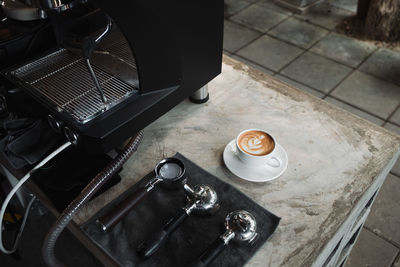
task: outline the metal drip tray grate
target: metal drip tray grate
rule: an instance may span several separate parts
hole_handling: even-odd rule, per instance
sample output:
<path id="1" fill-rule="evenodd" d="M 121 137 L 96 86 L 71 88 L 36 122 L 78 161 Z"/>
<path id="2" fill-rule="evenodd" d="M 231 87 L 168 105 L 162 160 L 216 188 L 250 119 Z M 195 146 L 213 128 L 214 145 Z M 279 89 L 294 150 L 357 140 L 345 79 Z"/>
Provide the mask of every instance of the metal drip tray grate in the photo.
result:
<path id="1" fill-rule="evenodd" d="M 43 96 L 48 100 L 56 107 L 59 112 L 64 111 L 70 114 L 78 123 L 86 123 L 106 110 L 114 106 L 133 94 L 138 92 L 137 88 L 104 71 L 93 64 L 93 69 L 108 101 L 107 105 L 104 105 L 89 73 L 85 62 L 82 58 L 65 49 L 60 49 L 55 52 L 17 69 L 11 72 L 13 76 L 24 83 L 29 85 L 29 89 L 33 90 Z M 129 47 L 125 46 L 126 50 Z"/>

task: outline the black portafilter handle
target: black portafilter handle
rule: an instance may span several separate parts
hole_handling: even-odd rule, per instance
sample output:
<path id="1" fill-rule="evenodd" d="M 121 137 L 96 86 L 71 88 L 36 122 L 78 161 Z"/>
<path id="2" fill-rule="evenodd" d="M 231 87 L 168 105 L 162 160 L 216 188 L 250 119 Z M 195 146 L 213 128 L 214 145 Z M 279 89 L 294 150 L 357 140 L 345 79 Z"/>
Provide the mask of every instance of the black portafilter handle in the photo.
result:
<path id="1" fill-rule="evenodd" d="M 133 193 L 133 194 L 129 196 L 120 203 L 113 209 L 108 213 L 99 218 L 96 222 L 100 225 L 103 231 L 106 231 L 110 229 L 118 223 L 129 211 L 145 197 L 150 190 L 146 188 L 141 188 L 137 190 Z"/>
<path id="2" fill-rule="evenodd" d="M 224 240 L 220 237 L 218 237 L 200 256 L 192 265 L 189 266 L 194 267 L 204 267 L 209 265 L 227 246 L 227 245 Z"/>
<path id="3" fill-rule="evenodd" d="M 189 215 L 185 208 L 183 208 L 173 217 L 164 225 L 162 229 L 152 234 L 148 240 L 141 243 L 137 248 L 137 252 L 139 256 L 143 258 L 147 258 L 153 255 L 165 242 L 170 234 L 174 232 L 183 222 Z"/>

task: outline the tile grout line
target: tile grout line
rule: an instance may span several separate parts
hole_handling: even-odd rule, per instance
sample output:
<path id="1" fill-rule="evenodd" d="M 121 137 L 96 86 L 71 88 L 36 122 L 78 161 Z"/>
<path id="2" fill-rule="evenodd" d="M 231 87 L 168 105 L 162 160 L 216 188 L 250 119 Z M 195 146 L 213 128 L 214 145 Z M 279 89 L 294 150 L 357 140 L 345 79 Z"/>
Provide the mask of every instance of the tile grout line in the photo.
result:
<path id="1" fill-rule="evenodd" d="M 398 252 L 398 253 L 394 260 L 390 266 L 393 267 L 394 267 L 394 265 L 398 259 L 400 263 L 400 252 Z"/>
<path id="2" fill-rule="evenodd" d="M 352 70 L 343 78 L 331 89 L 327 92 L 323 99 L 324 99 L 329 96 L 331 96 L 331 93 L 338 88 L 340 84 L 341 84 L 357 70 L 353 68 L 352 69 Z"/>
<path id="3" fill-rule="evenodd" d="M 240 50 L 247 46 L 251 44 L 265 35 L 272 29 L 288 20 L 290 18 L 294 16 L 294 12 L 289 15 L 284 14 L 276 10 L 273 10 L 273 12 L 283 15 L 287 16 L 286 18 L 274 25 L 269 28 L 265 31 L 261 31 L 243 23 L 239 21 L 240 22 L 232 20 L 231 17 L 234 15 L 224 18 L 234 24 L 235 24 L 257 32 L 261 34 L 261 35 L 249 42 L 237 49 L 232 52 L 232 54 L 238 55 L 236 53 Z M 251 4 L 245 8 L 236 13 L 235 14 L 235 15 L 247 8 L 248 8 L 253 5 L 255 5 L 262 1 L 263 0 L 260 0 L 256 2 Z"/>
<path id="4" fill-rule="evenodd" d="M 332 29 L 325 27 L 327 26 L 321 25 L 320 25 L 311 21 L 310 19 L 301 17 L 300 16 L 305 14 L 307 13 L 302 13 L 298 14 L 295 14 L 299 16 L 295 17 L 313 25 L 318 26 L 330 31 L 339 33 L 336 29 L 337 25 Z M 326 1 L 321 1 L 320 5 L 321 4 L 325 3 L 327 4 L 331 7 L 344 11 L 349 14 L 345 15 L 347 16 L 353 16 L 357 14 L 345 8 L 342 8 L 331 4 Z M 330 13 L 331 15 L 331 12 Z"/>
<path id="5" fill-rule="evenodd" d="M 354 72 L 359 71 L 360 66 L 368 60 L 375 52 L 379 50 L 379 48 L 376 48 L 375 50 L 368 55 L 358 64 L 356 68 L 352 68 L 352 71 L 347 74 L 340 82 L 329 91 L 328 92 L 322 99 L 326 99 L 329 96 L 341 101 L 357 109 L 365 112 L 368 114 L 372 115 L 381 119 L 383 119 L 384 123 L 383 124 L 384 126 L 387 121 L 389 117 L 390 118 L 392 114 L 391 114 L 386 118 L 382 118 L 368 111 L 366 111 L 357 107 L 354 105 L 335 97 L 332 95 L 333 91 L 337 89 L 347 78 L 351 76 Z"/>
<path id="6" fill-rule="evenodd" d="M 373 73 L 367 72 L 360 69 L 357 71 L 363 72 L 361 73 L 367 74 L 373 77 L 382 81 L 384 81 L 393 85 L 400 87 L 400 82 L 396 82 L 388 80 L 385 79 L 381 77 L 376 75 Z"/>
<path id="7" fill-rule="evenodd" d="M 353 104 L 350 103 L 335 96 L 331 95 L 327 95 L 327 97 L 329 97 L 341 102 L 352 107 L 365 113 L 381 120 L 385 122 L 385 119 L 375 114 L 371 113 L 371 112 L 358 107 Z"/>
<path id="8" fill-rule="evenodd" d="M 400 245 L 396 243 L 395 242 L 390 240 L 387 238 L 376 233 L 371 229 L 365 225 L 362 227 L 364 228 L 370 232 L 371 233 L 385 241 L 389 243 L 393 246 L 397 248 L 398 249 L 400 249 Z"/>
<path id="9" fill-rule="evenodd" d="M 400 179 L 400 176 L 390 171 L 389 173 L 394 176 L 398 179 Z"/>
<path id="10" fill-rule="evenodd" d="M 276 24 L 275 24 L 266 30 L 265 31 L 263 30 L 256 29 L 242 22 L 233 20 L 231 18 L 235 15 L 236 15 L 245 9 L 249 8 L 252 6 L 257 4 L 258 2 L 251 4 L 238 12 L 231 16 L 225 17 L 224 19 L 231 21 L 229 22 L 233 22 L 236 24 L 261 33 L 264 34 L 269 31 L 276 26 L 280 24 L 285 21 L 294 16 L 294 14 L 288 15 L 287 15 L 275 10 L 271 10 L 275 13 L 286 16 L 284 19 Z"/>
<path id="11" fill-rule="evenodd" d="M 245 45 L 234 51 L 233 53 L 237 53 L 240 50 L 254 42 L 258 39 L 265 35 L 276 40 L 283 42 L 287 44 L 314 54 L 334 62 L 343 66 L 358 70 L 364 73 L 369 74 L 374 77 L 387 82 L 397 85 L 396 83 L 383 79 L 379 77 L 366 72 L 362 71 L 358 69 L 369 57 L 379 49 L 378 47 L 364 58 L 361 62 L 356 65 L 358 66 L 352 66 L 321 54 L 315 52 L 311 50 L 315 45 L 332 33 L 338 33 L 334 31 L 326 28 L 322 29 L 329 31 L 326 35 L 315 41 L 310 47 L 306 48 L 302 47 L 298 45 L 282 39 L 269 33 L 272 30 L 289 19 L 293 17 L 299 19 L 296 17 L 294 17 L 294 14 L 289 16 L 280 22 L 276 24 L 270 28 L 265 32 L 260 31 L 247 25 L 240 22 L 234 21 L 229 19 L 229 21 L 236 24 L 246 28 L 257 32 L 262 34 L 258 38 L 253 40 Z M 322 28 L 320 25 L 313 24 L 308 21 L 301 20 L 308 24 Z M 343 34 L 339 33 L 338 34 L 342 35 L 346 37 L 347 36 Z M 282 70 L 278 70 L 277 73 L 278 73 Z M 355 38 L 350 38 L 353 39 Z"/>
<path id="12" fill-rule="evenodd" d="M 360 69 L 360 67 L 380 49 L 379 47 L 375 47 L 377 48 L 371 53 L 357 66 L 356 70 L 360 72 L 364 73 L 371 76 L 383 81 L 393 84 L 395 84 L 388 81 L 365 72 Z M 400 107 L 400 102 L 395 109 L 389 115 L 384 121 L 383 126 L 385 126 L 387 122 L 388 123 L 390 119 Z"/>
<path id="13" fill-rule="evenodd" d="M 252 28 L 247 25 L 235 21 L 229 20 L 229 21 L 238 25 L 246 28 L 257 32 L 261 34 L 256 38 L 249 42 L 237 49 L 233 51 L 233 54 L 235 54 L 240 50 L 253 43 L 262 37 L 266 35 L 269 30 L 275 27 L 276 26 L 273 26 L 265 32 L 262 32 L 257 29 Z M 284 22 L 285 21 L 291 17 L 288 17 L 286 18 L 277 24 L 277 25 Z"/>
<path id="14" fill-rule="evenodd" d="M 313 54 L 324 58 L 339 64 L 353 69 L 357 69 L 358 71 L 359 66 L 365 62 L 365 60 L 369 58 L 372 54 L 376 52 L 379 48 L 376 49 L 372 52 L 366 56 L 366 58 L 361 61 L 357 66 L 352 66 L 332 58 L 328 57 L 323 54 L 316 53 L 316 52 L 310 50 L 314 47 L 314 46 L 328 36 L 330 34 L 335 32 L 329 30 L 328 34 L 327 34 L 320 39 L 318 40 L 308 48 L 304 48 L 295 44 L 289 42 L 278 37 L 270 35 L 271 34 L 265 33 L 265 34 L 272 38 L 276 39 L 285 43 L 304 50 L 307 50 L 307 52 L 313 53 Z M 377 76 L 373 75 L 370 76 L 372 76 L 380 79 L 381 80 L 397 85 L 397 84 L 381 78 Z M 360 71 L 367 74 L 371 74 L 366 72 L 359 70 Z"/>
<path id="15" fill-rule="evenodd" d="M 302 85 L 310 88 L 320 93 L 325 94 L 325 92 L 321 91 L 321 90 L 314 87 L 306 84 L 302 82 L 298 81 L 297 80 L 286 75 L 282 73 L 275 73 L 286 78 Z"/>
<path id="16" fill-rule="evenodd" d="M 347 75 L 335 86 L 329 91 L 328 92 L 323 98 L 324 99 L 329 96 L 332 96 L 331 93 L 338 88 L 340 84 L 341 84 L 356 71 L 359 71 L 359 67 L 371 57 L 378 49 L 375 50 L 364 58 L 354 69 L 354 67 L 350 67 L 352 68 L 352 71 Z"/>
<path id="17" fill-rule="evenodd" d="M 293 12 L 292 14 L 287 16 L 288 17 L 274 25 L 268 29 L 267 30 L 265 33 L 266 34 L 277 27 L 285 22 L 291 18 L 295 17 L 294 16 Z"/>
<path id="18" fill-rule="evenodd" d="M 255 65 L 257 65 L 257 66 L 267 70 L 274 73 L 271 75 L 275 75 L 275 71 L 269 68 L 265 67 L 262 65 L 244 57 L 237 54 L 233 54 L 231 55 L 245 60 Z M 269 74 L 268 72 L 267 74 Z"/>
<path id="19" fill-rule="evenodd" d="M 228 19 L 244 10 L 255 4 L 256 3 L 247 2 L 247 1 L 245 2 L 249 4 L 240 9 L 225 17 L 224 15 L 224 19 Z"/>
<path id="20" fill-rule="evenodd" d="M 385 125 L 386 123 L 390 123 L 395 124 L 389 121 L 393 115 L 397 112 L 397 109 L 398 111 L 400 107 L 400 103 L 399 103 L 392 113 L 389 115 L 385 121 Z"/>

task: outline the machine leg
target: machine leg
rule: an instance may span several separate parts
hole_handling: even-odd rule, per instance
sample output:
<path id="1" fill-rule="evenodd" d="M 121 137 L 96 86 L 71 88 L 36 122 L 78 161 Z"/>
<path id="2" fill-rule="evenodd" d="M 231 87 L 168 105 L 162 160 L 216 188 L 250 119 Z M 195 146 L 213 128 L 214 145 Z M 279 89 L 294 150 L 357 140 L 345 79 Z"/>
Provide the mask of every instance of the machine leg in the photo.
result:
<path id="1" fill-rule="evenodd" d="M 190 101 L 197 104 L 201 104 L 206 102 L 209 100 L 208 85 L 207 83 L 206 85 L 201 88 L 195 92 L 189 97 Z"/>

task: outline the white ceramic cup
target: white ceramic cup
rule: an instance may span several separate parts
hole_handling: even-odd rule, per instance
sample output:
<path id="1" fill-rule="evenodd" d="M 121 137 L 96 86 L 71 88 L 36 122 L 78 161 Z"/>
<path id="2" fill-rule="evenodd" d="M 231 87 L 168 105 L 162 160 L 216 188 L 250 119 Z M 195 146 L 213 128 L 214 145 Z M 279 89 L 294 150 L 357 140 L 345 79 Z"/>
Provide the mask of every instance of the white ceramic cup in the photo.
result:
<path id="1" fill-rule="evenodd" d="M 236 138 L 236 145 L 237 155 L 240 160 L 246 165 L 253 166 L 261 166 L 265 164 L 273 168 L 279 168 L 282 164 L 282 160 L 273 154 L 276 152 L 277 147 L 277 143 L 275 138 L 270 134 L 264 130 L 258 129 L 246 129 L 238 134 Z M 274 143 L 274 147 L 272 151 L 269 153 L 265 155 L 253 155 L 248 153 L 241 149 L 239 145 L 239 139 L 241 135 L 250 131 L 260 131 L 271 137 Z"/>

